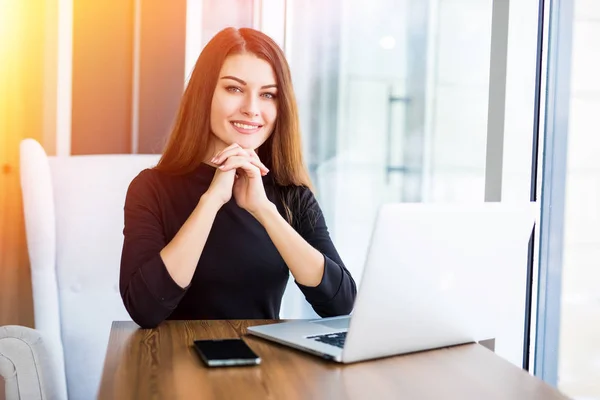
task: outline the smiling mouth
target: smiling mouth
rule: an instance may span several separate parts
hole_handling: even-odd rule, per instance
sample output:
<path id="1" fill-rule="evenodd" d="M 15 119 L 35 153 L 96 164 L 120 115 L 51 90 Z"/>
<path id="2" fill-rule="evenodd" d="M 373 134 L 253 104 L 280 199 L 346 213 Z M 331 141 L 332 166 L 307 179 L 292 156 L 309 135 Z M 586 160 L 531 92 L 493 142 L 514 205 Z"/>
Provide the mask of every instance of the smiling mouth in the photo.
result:
<path id="1" fill-rule="evenodd" d="M 238 132 L 247 134 L 252 133 L 254 133 L 261 129 L 263 125 L 257 124 L 249 124 L 238 122 L 231 122 L 232 125 Z"/>

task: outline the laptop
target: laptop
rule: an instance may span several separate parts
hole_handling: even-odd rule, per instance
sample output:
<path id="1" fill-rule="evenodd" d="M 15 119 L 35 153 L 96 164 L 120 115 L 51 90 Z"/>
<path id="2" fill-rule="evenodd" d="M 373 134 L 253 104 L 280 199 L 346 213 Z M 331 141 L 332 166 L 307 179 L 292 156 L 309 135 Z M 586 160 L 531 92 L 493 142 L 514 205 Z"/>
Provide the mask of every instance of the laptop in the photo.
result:
<path id="1" fill-rule="evenodd" d="M 535 203 L 528 203 L 518 206 L 502 203 L 456 204 L 414 203 L 396 203 L 382 205 L 377 214 L 353 311 L 350 316 L 305 320 L 293 320 L 272 324 L 249 327 L 247 333 L 342 363 L 348 363 L 462 344 L 486 339 L 484 325 L 494 322 L 494 317 L 485 302 L 493 296 L 504 296 L 494 291 L 494 279 L 509 266 L 526 269 L 528 244 L 535 220 Z"/>

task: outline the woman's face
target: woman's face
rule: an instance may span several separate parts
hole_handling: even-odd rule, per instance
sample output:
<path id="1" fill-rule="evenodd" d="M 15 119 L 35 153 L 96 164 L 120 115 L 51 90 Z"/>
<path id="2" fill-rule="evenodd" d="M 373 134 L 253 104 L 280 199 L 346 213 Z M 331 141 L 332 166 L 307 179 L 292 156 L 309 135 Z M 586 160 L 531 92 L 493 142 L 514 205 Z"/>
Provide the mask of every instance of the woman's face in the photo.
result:
<path id="1" fill-rule="evenodd" d="M 243 148 L 256 149 L 265 142 L 272 133 L 277 116 L 277 89 L 275 75 L 271 66 L 268 62 L 249 53 L 228 56 L 220 71 L 218 80 L 212 100 L 210 122 L 214 137 L 215 153 L 234 143 L 238 144 Z"/>

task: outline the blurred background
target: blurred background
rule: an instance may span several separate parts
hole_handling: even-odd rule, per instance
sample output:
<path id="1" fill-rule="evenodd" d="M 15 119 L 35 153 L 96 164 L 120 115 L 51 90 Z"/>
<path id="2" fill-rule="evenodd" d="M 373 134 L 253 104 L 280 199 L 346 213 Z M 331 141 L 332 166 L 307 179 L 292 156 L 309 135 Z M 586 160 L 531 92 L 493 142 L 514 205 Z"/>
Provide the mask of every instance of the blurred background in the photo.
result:
<path id="1" fill-rule="evenodd" d="M 530 318 L 525 300 L 527 281 L 534 282 L 532 325 L 535 329 L 537 296 L 556 297 L 559 307 L 545 310 L 555 323 L 542 328 L 557 330 L 560 340 L 551 343 L 556 349 L 556 385 L 568 395 L 600 399 L 600 176 L 600 131 L 595 120 L 600 108 L 600 0 L 543 1 L 441 0 L 125 0 L 0 0 L 0 323 L 33 326 L 33 309 L 19 185 L 19 140 L 30 137 L 40 141 L 49 155 L 61 156 L 116 153 L 161 153 L 181 95 L 201 48 L 217 32 L 227 26 L 258 28 L 271 36 L 283 48 L 290 64 L 300 113 L 305 155 L 334 243 L 359 284 L 375 213 L 382 202 L 463 202 L 539 200 L 545 181 L 543 156 L 553 150 L 565 153 L 564 178 L 554 189 L 564 191 L 564 206 L 553 209 L 565 222 L 559 233 L 562 258 L 557 292 L 537 287 L 544 263 L 529 277 L 524 264 L 521 275 L 502 277 L 515 287 L 507 306 L 515 311 L 506 322 L 506 341 L 498 344 L 509 360 L 520 366 L 523 353 L 523 320 Z M 547 105 L 557 101 L 567 105 L 566 142 L 544 143 L 545 122 L 554 120 Z M 560 26 L 567 36 L 566 60 L 571 74 L 552 75 L 553 62 L 548 53 L 550 34 Z M 569 98 L 555 99 L 546 91 L 549 76 L 567 85 Z M 314 315 L 305 303 L 285 305 L 306 317 Z M 545 334 L 531 330 L 533 358 L 537 335 Z M 563 19 L 558 21 L 558 4 L 562 4 Z"/>

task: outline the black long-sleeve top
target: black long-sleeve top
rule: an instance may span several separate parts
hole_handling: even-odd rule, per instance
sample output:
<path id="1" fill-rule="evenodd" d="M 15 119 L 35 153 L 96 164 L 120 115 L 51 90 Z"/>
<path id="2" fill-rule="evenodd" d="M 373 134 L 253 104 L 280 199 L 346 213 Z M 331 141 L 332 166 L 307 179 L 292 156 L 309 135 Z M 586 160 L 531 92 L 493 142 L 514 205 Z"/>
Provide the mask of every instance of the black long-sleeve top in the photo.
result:
<path id="1" fill-rule="evenodd" d="M 184 175 L 173 175 L 154 169 L 145 169 L 130 183 L 124 207 L 124 240 L 121 259 L 120 290 L 125 307 L 134 321 L 143 328 L 153 328 L 166 319 L 278 319 L 282 298 L 289 276 L 289 270 L 263 226 L 247 211 L 237 206 L 233 198 L 218 211 L 190 284 L 187 288 L 182 288 L 172 279 L 159 253 L 171 241 L 197 205 L 200 197 L 208 190 L 216 168 L 203 164 L 192 173 Z M 304 187 L 287 187 L 288 192 L 294 190 L 290 206 L 293 215 L 292 226 L 310 244 L 324 255 L 325 265 L 322 281 L 315 288 L 296 283 L 315 311 L 322 317 L 349 314 L 352 310 L 356 292 L 355 282 L 341 260 L 330 238 L 322 212 L 311 191 Z M 281 215 L 285 215 L 279 188 L 268 175 L 262 178 L 267 196 L 277 207 Z"/>

